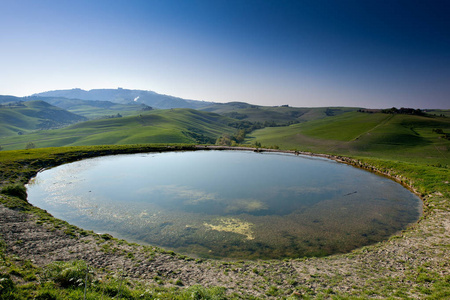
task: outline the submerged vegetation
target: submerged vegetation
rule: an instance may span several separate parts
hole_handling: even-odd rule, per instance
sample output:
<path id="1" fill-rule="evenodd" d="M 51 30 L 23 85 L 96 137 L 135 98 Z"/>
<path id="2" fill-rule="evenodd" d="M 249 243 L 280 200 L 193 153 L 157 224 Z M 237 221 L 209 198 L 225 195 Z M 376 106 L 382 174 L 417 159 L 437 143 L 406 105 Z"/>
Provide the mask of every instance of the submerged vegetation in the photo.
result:
<path id="1" fill-rule="evenodd" d="M 245 236 L 247 240 L 253 240 L 254 238 L 251 228 L 253 224 L 234 218 L 229 218 L 221 218 L 217 220 L 219 224 L 217 225 L 206 223 L 203 224 L 213 230 L 219 231 L 236 233 Z"/>

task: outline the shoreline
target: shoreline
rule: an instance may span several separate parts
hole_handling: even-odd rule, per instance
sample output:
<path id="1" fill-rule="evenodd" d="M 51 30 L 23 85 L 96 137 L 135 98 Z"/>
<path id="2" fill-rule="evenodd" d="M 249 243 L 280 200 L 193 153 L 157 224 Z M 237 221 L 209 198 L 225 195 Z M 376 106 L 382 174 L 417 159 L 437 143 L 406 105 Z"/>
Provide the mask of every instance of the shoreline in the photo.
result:
<path id="1" fill-rule="evenodd" d="M 272 297 L 266 293 L 270 287 L 275 287 L 280 293 L 273 297 L 295 295 L 320 295 L 331 289 L 335 295 L 352 295 L 367 296 L 366 291 L 372 291 L 373 295 L 386 296 L 386 287 L 390 286 L 414 299 L 419 292 L 414 288 L 424 287 L 431 288 L 434 281 L 415 282 L 410 274 L 419 274 L 419 267 L 430 271 L 439 269 L 439 276 L 448 276 L 450 268 L 446 253 L 450 240 L 450 214 L 448 210 L 436 209 L 430 210 L 425 206 L 428 195 L 421 198 L 423 205 L 423 217 L 403 231 L 388 240 L 360 248 L 346 254 L 337 254 L 321 258 L 314 258 L 262 261 L 242 261 L 234 262 L 205 259 L 192 259 L 175 253 L 150 246 L 132 244 L 92 233 L 85 235 L 85 231 L 63 222 L 55 224 L 47 220 L 37 213 L 23 213 L 0 205 L 0 236 L 6 242 L 8 254 L 17 256 L 23 259 L 32 259 L 35 264 L 43 266 L 55 260 L 64 260 L 83 259 L 91 266 L 97 269 L 105 268 L 106 272 L 125 272 L 128 278 L 151 284 L 161 285 L 153 278 L 158 277 L 164 281 L 164 286 L 176 287 L 175 281 L 180 280 L 185 287 L 200 284 L 206 286 L 224 286 L 229 293 L 236 293 L 242 296 Z M 407 187 L 403 181 L 404 177 L 397 177 L 351 158 L 321 154 L 315 155 L 305 152 L 286 151 L 275 149 L 257 149 L 266 152 L 280 152 L 313 156 L 331 159 L 383 175 Z M 164 151 L 183 150 L 240 150 L 255 151 L 256 148 L 211 146 L 195 146 L 182 149 L 168 148 Z M 98 155 L 90 154 L 79 159 Z M 133 260 L 126 254 L 132 252 Z M 414 192 L 414 188 L 410 185 L 410 190 Z"/>

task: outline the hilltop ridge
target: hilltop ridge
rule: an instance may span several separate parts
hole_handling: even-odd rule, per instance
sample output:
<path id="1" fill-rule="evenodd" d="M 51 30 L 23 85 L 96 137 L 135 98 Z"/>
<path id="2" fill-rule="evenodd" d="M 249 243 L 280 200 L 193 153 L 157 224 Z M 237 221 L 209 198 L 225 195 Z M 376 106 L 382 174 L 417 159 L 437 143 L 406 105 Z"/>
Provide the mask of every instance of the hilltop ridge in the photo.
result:
<path id="1" fill-rule="evenodd" d="M 114 89 L 98 89 L 86 90 L 75 88 L 76 89 L 60 90 L 56 90 L 33 94 L 32 97 L 63 97 L 69 99 L 108 101 L 115 103 L 122 104 L 136 103 L 145 104 L 154 108 L 164 109 L 177 108 L 190 108 L 197 109 L 206 106 L 211 105 L 213 102 L 186 99 L 157 93 L 152 91 L 142 90 L 133 90 L 120 88 Z"/>

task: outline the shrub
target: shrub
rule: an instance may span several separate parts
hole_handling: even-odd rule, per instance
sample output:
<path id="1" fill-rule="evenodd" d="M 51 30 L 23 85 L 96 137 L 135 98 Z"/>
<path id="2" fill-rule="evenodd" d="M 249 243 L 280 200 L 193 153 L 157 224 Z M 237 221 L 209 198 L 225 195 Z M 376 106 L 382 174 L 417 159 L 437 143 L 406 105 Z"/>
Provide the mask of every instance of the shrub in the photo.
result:
<path id="1" fill-rule="evenodd" d="M 194 285 L 184 290 L 180 296 L 179 299 L 189 299 L 196 300 L 203 299 L 218 300 L 227 299 L 226 295 L 225 294 L 225 288 L 219 287 L 215 287 L 209 288 L 209 289 L 199 285 Z"/>
<path id="2" fill-rule="evenodd" d="M 38 293 L 38 295 L 33 299 L 40 300 L 56 300 L 58 299 L 56 293 L 53 291 L 49 291 L 45 290 Z"/>
<path id="3" fill-rule="evenodd" d="M 124 298 L 129 300 L 132 296 L 132 292 L 128 287 L 128 282 L 126 279 L 122 278 L 115 278 L 114 280 L 103 282 L 101 286 L 98 286 L 99 291 L 103 292 L 101 293 L 116 298 L 120 299 Z"/>
<path id="4" fill-rule="evenodd" d="M 105 240 L 109 240 L 113 239 L 113 236 L 109 235 L 111 234 L 104 233 L 106 234 L 101 234 L 101 237 Z"/>
<path id="5" fill-rule="evenodd" d="M 89 274 L 87 264 L 83 261 L 77 260 L 70 262 L 63 262 L 59 261 L 51 263 L 46 268 L 46 274 L 47 279 L 52 280 L 56 283 L 63 287 L 79 287 L 84 285 L 87 273 L 88 281 L 92 280 L 92 274 Z"/>
<path id="6" fill-rule="evenodd" d="M 36 148 L 36 145 L 32 142 L 28 142 L 25 147 L 25 149 L 32 149 Z"/>
<path id="7" fill-rule="evenodd" d="M 0 300 L 7 299 L 14 299 L 13 297 L 15 293 L 14 293 L 16 288 L 14 282 L 13 282 L 8 274 L 4 274 L 0 273 Z"/>
<path id="8" fill-rule="evenodd" d="M 27 194 L 25 186 L 18 184 L 11 184 L 2 188 L 1 193 L 11 196 L 19 198 L 23 200 L 26 200 L 27 198 Z"/>

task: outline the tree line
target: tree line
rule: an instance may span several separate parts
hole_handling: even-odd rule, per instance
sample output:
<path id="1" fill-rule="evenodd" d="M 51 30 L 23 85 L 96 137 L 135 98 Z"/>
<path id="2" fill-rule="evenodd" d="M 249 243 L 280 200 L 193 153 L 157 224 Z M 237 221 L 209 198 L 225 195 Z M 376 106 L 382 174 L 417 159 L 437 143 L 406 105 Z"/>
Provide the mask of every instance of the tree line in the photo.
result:
<path id="1" fill-rule="evenodd" d="M 403 108 L 398 109 L 394 107 L 393 107 L 389 109 L 385 109 L 381 110 L 382 113 L 389 114 L 398 114 L 415 115 L 424 116 L 425 114 L 426 113 L 419 109 L 407 108 Z"/>

